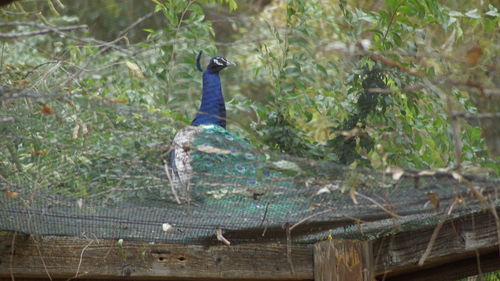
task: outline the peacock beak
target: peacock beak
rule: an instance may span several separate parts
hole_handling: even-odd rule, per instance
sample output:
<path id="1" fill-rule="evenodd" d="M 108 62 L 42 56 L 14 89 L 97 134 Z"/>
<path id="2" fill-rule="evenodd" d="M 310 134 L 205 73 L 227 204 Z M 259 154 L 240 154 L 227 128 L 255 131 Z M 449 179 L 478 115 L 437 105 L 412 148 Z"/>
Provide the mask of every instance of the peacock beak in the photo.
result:
<path id="1" fill-rule="evenodd" d="M 226 66 L 236 66 L 238 65 L 234 62 L 233 62 L 226 60 Z"/>

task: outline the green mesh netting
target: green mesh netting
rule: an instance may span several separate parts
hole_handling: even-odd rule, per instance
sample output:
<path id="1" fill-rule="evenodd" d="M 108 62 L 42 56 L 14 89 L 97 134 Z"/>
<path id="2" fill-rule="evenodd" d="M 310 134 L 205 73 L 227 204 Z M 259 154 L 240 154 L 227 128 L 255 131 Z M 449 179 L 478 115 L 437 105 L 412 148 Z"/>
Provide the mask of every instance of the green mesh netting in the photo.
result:
<path id="1" fill-rule="evenodd" d="M 193 175 L 187 200 L 177 205 L 160 159 L 168 154 L 170 139 L 163 130 L 143 132 L 148 128 L 137 128 L 137 134 L 125 134 L 117 128 L 108 131 L 106 140 L 99 139 L 102 134 L 76 139 L 73 145 L 59 145 L 55 134 L 52 140 L 46 136 L 51 132 L 34 132 L 20 136 L 24 122 L 48 122 L 51 127 L 66 137 L 75 130 L 72 123 L 42 117 L 24 120 L 3 127 L 3 136 L 21 145 L 32 144 L 70 152 L 78 148 L 82 149 L 73 160 L 55 158 L 47 163 L 61 164 L 59 178 L 36 181 L 32 176 L 44 171 L 32 171 L 28 165 L 25 172 L 13 178 L 1 177 L 0 186 L 4 192 L 0 197 L 0 230 L 20 232 L 41 235 L 62 235 L 184 243 L 213 243 L 217 241 L 215 229 L 220 229 L 226 239 L 232 242 L 286 240 L 288 231 L 295 242 L 312 242 L 329 236 L 362 239 L 369 239 L 407 229 L 434 225 L 445 213 L 450 218 L 478 211 L 498 203 L 497 194 L 500 181 L 475 178 L 461 178 L 445 172 L 431 173 L 406 172 L 402 177 L 366 169 L 354 169 L 332 163 L 315 161 L 265 153 L 256 149 L 242 138 L 217 126 L 208 127 L 198 134 L 189 149 L 193 159 Z M 96 146 L 102 141 L 114 144 L 117 151 L 106 151 Z M 82 176 L 93 177 L 88 186 L 79 186 L 76 181 Z M 159 117 L 153 114 L 143 114 L 144 122 Z M 37 156 L 32 158 L 34 168 L 45 169 L 44 165 L 37 166 Z M 172 231 L 164 231 L 165 224 L 172 226 Z M 99 122 L 88 119 L 87 123 L 95 122 L 95 128 Z M 126 106 L 117 106 L 123 111 Z"/>

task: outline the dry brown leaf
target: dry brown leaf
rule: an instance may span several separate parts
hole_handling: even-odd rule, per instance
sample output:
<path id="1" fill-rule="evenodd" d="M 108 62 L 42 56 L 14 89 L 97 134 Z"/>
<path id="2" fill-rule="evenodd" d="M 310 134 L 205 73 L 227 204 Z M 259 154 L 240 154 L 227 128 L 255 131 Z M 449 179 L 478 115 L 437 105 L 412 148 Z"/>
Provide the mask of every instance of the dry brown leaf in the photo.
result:
<path id="1" fill-rule="evenodd" d="M 111 99 L 109 100 L 113 103 L 119 103 L 123 104 L 128 102 L 128 100 L 126 99 Z"/>
<path id="2" fill-rule="evenodd" d="M 29 80 L 23 79 L 22 80 L 18 80 L 13 83 L 15 88 L 21 89 L 26 88 L 27 83 L 28 85 Z"/>
<path id="3" fill-rule="evenodd" d="M 80 125 L 79 124 L 75 124 L 77 125 L 73 128 L 72 137 L 71 139 L 74 140 L 76 140 L 79 136 Z"/>
<path id="4" fill-rule="evenodd" d="M 434 210 L 437 214 L 438 211 L 439 213 L 440 201 L 439 197 L 437 193 L 431 192 L 432 193 L 428 193 L 427 196 L 431 203 L 433 204 Z"/>
<path id="5" fill-rule="evenodd" d="M 354 203 L 355 204 L 356 204 L 357 206 L 358 202 L 356 198 L 356 192 L 354 188 L 350 188 L 349 193 L 350 196 Z"/>
<path id="6" fill-rule="evenodd" d="M 4 194 L 9 198 L 11 198 L 11 199 L 15 198 L 20 194 L 17 192 L 13 192 L 6 190 L 8 189 L 3 189 Z"/>
<path id="7" fill-rule="evenodd" d="M 312 203 L 309 207 L 308 209 L 310 210 L 314 210 L 322 205 L 319 203 Z"/>
<path id="8" fill-rule="evenodd" d="M 463 180 L 463 176 L 458 173 L 454 171 L 451 174 L 453 178 L 459 182 L 462 182 Z"/>
<path id="9" fill-rule="evenodd" d="M 39 151 L 32 150 L 31 153 L 32 156 L 36 156 L 43 155 L 48 153 L 48 150 L 46 149 Z"/>
<path id="10" fill-rule="evenodd" d="M 49 106 L 46 104 L 42 104 L 40 110 L 42 114 L 44 114 L 48 115 L 53 114 L 53 109 Z"/>
<path id="11" fill-rule="evenodd" d="M 139 66 L 136 64 L 132 62 L 128 61 L 126 61 L 126 65 L 129 71 L 129 75 L 134 77 L 143 78 L 144 78 L 144 75 L 143 75 L 141 70 Z"/>
<path id="12" fill-rule="evenodd" d="M 327 186 L 325 186 L 323 187 L 317 191 L 315 195 L 319 195 L 325 193 L 331 193 L 331 192 Z"/>
<path id="13" fill-rule="evenodd" d="M 350 130 L 342 131 L 341 130 L 340 134 L 345 137 L 347 138 L 351 138 L 352 137 L 361 135 L 362 133 L 361 129 L 360 129 L 356 127 Z"/>
<path id="14" fill-rule="evenodd" d="M 482 49 L 480 47 L 476 46 L 467 51 L 466 60 L 467 58 L 467 63 L 470 65 L 476 65 L 478 62 L 483 53 Z"/>
<path id="15" fill-rule="evenodd" d="M 172 233 L 174 230 L 173 226 L 171 224 L 167 223 L 163 223 L 162 226 L 162 230 L 167 233 Z"/>
<path id="16" fill-rule="evenodd" d="M 403 169 L 399 167 L 393 166 L 394 167 L 389 167 L 387 170 L 387 172 L 392 173 L 392 178 L 397 181 L 398 180 L 403 176 L 405 172 L 404 169 Z"/>
<path id="17" fill-rule="evenodd" d="M 93 98 L 90 100 L 105 101 L 114 103 L 118 103 L 123 104 L 128 102 L 128 100 L 126 99 L 115 99 L 104 97 L 95 97 L 97 98 Z"/>
<path id="18" fill-rule="evenodd" d="M 77 206 L 81 209 L 83 206 L 83 198 L 79 198 L 77 201 Z"/>

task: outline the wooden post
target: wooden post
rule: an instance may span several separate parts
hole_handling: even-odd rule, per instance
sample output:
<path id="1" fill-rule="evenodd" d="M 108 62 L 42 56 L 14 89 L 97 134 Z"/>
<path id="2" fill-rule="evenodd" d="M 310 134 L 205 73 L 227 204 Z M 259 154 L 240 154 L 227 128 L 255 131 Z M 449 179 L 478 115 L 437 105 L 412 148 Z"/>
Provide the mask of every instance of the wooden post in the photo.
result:
<path id="1" fill-rule="evenodd" d="M 314 281 L 374 281 L 374 276 L 373 255 L 371 241 L 343 240 L 330 240 L 319 242 L 314 245 Z"/>

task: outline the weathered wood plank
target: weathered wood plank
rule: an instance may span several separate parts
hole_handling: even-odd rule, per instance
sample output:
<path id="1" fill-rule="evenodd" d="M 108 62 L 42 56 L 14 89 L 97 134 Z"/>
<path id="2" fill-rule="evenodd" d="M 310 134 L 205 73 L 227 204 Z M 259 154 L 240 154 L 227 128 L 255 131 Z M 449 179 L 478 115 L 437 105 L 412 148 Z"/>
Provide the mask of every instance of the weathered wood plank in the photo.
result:
<path id="1" fill-rule="evenodd" d="M 265 279 L 284 280 L 313 280 L 313 251 L 312 246 L 293 244 L 291 254 L 294 270 L 292 274 L 285 244 L 254 244 L 206 246 L 193 245 L 151 244 L 143 242 L 133 242 L 125 241 L 121 246 L 114 240 L 85 239 L 62 237 L 52 237 L 38 238 L 18 235 L 12 248 L 13 236 L 0 236 L 0 278 L 9 278 L 11 273 L 20 278 L 42 278 L 50 275 L 54 278 L 68 278 L 76 276 L 87 279 L 98 278 L 115 279 L 129 277 L 136 279 L 234 279 L 261 280 Z M 372 242 L 373 260 L 373 267 L 376 277 L 388 280 L 407 280 L 411 275 L 414 280 L 428 280 L 434 278 L 441 281 L 442 272 L 448 272 L 449 276 L 466 276 L 475 273 L 473 266 L 464 266 L 476 260 L 476 253 L 480 253 L 481 272 L 487 272 L 500 269 L 498 258 L 498 241 L 496 221 L 493 214 L 486 212 L 470 215 L 445 223 L 436 238 L 433 248 L 423 266 L 418 266 L 418 261 L 429 244 L 434 228 L 430 227 L 398 233 Z M 342 250 L 347 261 L 352 262 L 360 257 L 368 257 L 371 253 L 364 247 L 365 255 L 349 256 L 349 248 Z M 352 250 L 359 254 L 359 250 Z"/>
<path id="2" fill-rule="evenodd" d="M 403 232 L 374 241 L 373 246 L 375 265 L 375 270 L 379 276 L 383 276 L 388 280 L 399 275 L 418 271 L 422 273 L 425 278 L 411 280 L 445 280 L 440 278 L 432 279 L 432 275 L 441 272 L 432 269 L 441 267 L 446 264 L 452 264 L 465 260 L 476 259 L 476 253 L 486 254 L 491 260 L 490 252 L 498 252 L 498 239 L 496 222 L 494 217 L 489 210 L 472 215 L 468 215 L 445 223 L 436 237 L 432 250 L 422 266 L 417 264 L 428 246 L 435 228 L 431 227 Z M 471 276 L 470 270 L 456 265 L 455 270 L 460 273 L 454 274 L 463 277 Z M 484 272 L 500 270 L 500 262 L 497 262 L 497 267 L 485 267 Z"/>
<path id="3" fill-rule="evenodd" d="M 372 250 L 370 241 L 345 240 L 329 240 L 314 244 L 314 275 L 315 281 L 374 281 L 373 260 Z"/>
<path id="4" fill-rule="evenodd" d="M 293 245 L 291 251 L 291 259 L 293 263 L 294 273 L 291 272 L 287 257 L 286 244 L 253 244 L 229 246 L 222 245 L 216 246 L 153 244 L 126 241 L 120 246 L 115 240 L 82 239 L 62 237 L 47 237 L 34 239 L 28 236 L 18 236 L 14 242 L 14 252 L 11 256 L 12 243 L 13 239 L 9 237 L 0 237 L 0 277 L 9 277 L 11 273 L 17 277 L 33 278 L 38 277 L 66 278 L 73 277 L 86 278 L 109 278 L 132 277 L 136 279 L 187 279 L 250 279 L 301 280 L 312 279 L 313 272 L 312 247 L 305 245 Z"/>
<path id="5" fill-rule="evenodd" d="M 494 249 L 496 250 L 488 254 L 484 254 L 479 256 L 475 256 L 457 261 L 436 266 L 428 269 L 424 268 L 419 271 L 414 271 L 392 277 L 385 278 L 385 281 L 433 281 L 437 280 L 442 281 L 455 281 L 467 277 L 498 270 L 500 263 L 500 257 L 498 253 L 498 249 Z"/>

